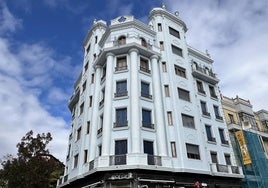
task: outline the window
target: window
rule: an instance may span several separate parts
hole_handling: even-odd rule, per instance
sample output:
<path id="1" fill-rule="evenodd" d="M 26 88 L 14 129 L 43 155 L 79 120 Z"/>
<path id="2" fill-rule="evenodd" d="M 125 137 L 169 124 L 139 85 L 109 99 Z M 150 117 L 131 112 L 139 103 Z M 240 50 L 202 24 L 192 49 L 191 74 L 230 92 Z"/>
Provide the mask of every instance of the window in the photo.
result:
<path id="1" fill-rule="evenodd" d="M 86 134 L 89 134 L 90 128 L 90 121 L 87 121 L 87 125 Z"/>
<path id="2" fill-rule="evenodd" d="M 211 126 L 209 125 L 205 125 L 206 132 L 207 138 L 207 140 L 212 142 L 216 142 L 216 140 L 212 135 Z"/>
<path id="3" fill-rule="evenodd" d="M 151 110 L 142 109 L 142 126 L 144 127 L 153 129 L 154 127 L 153 123 L 152 125 Z"/>
<path id="4" fill-rule="evenodd" d="M 152 95 L 150 95 L 150 88 L 149 90 L 150 86 L 149 83 L 141 82 L 141 96 L 147 98 L 152 99 Z"/>
<path id="5" fill-rule="evenodd" d="M 69 159 L 70 155 L 71 148 L 71 144 L 69 144 L 68 149 L 67 155 L 67 159 Z"/>
<path id="6" fill-rule="evenodd" d="M 81 137 L 81 127 L 77 129 L 77 139 L 75 140 L 79 140 Z"/>
<path id="7" fill-rule="evenodd" d="M 160 41 L 160 50 L 163 51 L 164 49 L 164 42 L 162 41 Z"/>
<path id="8" fill-rule="evenodd" d="M 175 142 L 170 142 L 171 146 L 171 151 L 172 157 L 177 157 L 176 150 L 176 146 Z"/>
<path id="9" fill-rule="evenodd" d="M 115 159 L 114 164 L 117 165 L 121 165 L 126 164 L 126 160 L 127 148 L 127 140 L 119 140 L 115 141 Z"/>
<path id="10" fill-rule="evenodd" d="M 205 93 L 202 82 L 197 80 L 196 82 L 197 86 L 197 89 L 199 93 L 205 94 Z"/>
<path id="11" fill-rule="evenodd" d="M 149 63 L 147 59 L 141 58 L 140 59 L 140 70 L 144 72 L 150 73 L 149 67 Z"/>
<path id="12" fill-rule="evenodd" d="M 83 113 L 84 109 L 84 104 L 83 102 L 80 106 L 80 115 Z"/>
<path id="13" fill-rule="evenodd" d="M 87 163 L 88 150 L 84 150 L 84 163 Z"/>
<path id="14" fill-rule="evenodd" d="M 95 36 L 95 44 L 96 44 L 98 40 L 98 36 Z"/>
<path id="15" fill-rule="evenodd" d="M 94 83 L 94 74 L 92 74 L 91 77 L 91 83 Z"/>
<path id="16" fill-rule="evenodd" d="M 99 145 L 98 148 L 98 156 L 101 156 L 102 150 L 102 145 Z"/>
<path id="17" fill-rule="evenodd" d="M 206 102 L 202 101 L 200 102 L 201 106 L 202 114 L 206 116 L 210 116 L 210 113 L 207 112 L 207 109 Z"/>
<path id="18" fill-rule="evenodd" d="M 98 57 L 97 56 L 94 52 L 93 56 L 93 60 L 94 60 Z"/>
<path id="19" fill-rule="evenodd" d="M 166 66 L 166 62 L 162 62 L 162 70 L 163 72 L 167 72 Z"/>
<path id="20" fill-rule="evenodd" d="M 99 107 L 103 107 L 105 98 L 105 89 L 106 88 L 102 89 L 101 94 L 101 96 L 99 96 L 103 99 L 99 102 Z"/>
<path id="21" fill-rule="evenodd" d="M 211 158 L 212 163 L 214 163 L 218 164 L 217 153 L 215 152 L 210 152 Z"/>
<path id="22" fill-rule="evenodd" d="M 153 142 L 152 141 L 148 141 L 144 140 L 143 143 L 144 149 L 144 153 L 150 155 L 154 155 Z"/>
<path id="23" fill-rule="evenodd" d="M 86 50 L 87 53 L 89 53 L 91 45 L 89 44 Z"/>
<path id="24" fill-rule="evenodd" d="M 199 147 L 198 145 L 190 144 L 186 143 L 187 157 L 191 159 L 199 159 L 200 161 Z"/>
<path id="25" fill-rule="evenodd" d="M 158 31 L 161 32 L 162 31 L 162 27 L 161 23 L 158 23 Z"/>
<path id="26" fill-rule="evenodd" d="M 184 78 L 186 78 L 186 69 L 182 67 L 176 65 L 174 66 L 175 70 L 175 74 Z"/>
<path id="27" fill-rule="evenodd" d="M 190 101 L 190 95 L 189 91 L 185 90 L 181 88 L 178 88 L 178 92 L 179 98 L 183 100 L 191 102 Z"/>
<path id="28" fill-rule="evenodd" d="M 127 108 L 119 108 L 121 109 L 116 109 L 116 120 L 115 127 L 123 127 L 127 126 Z"/>
<path id="29" fill-rule="evenodd" d="M 173 45 L 171 45 L 172 49 L 172 53 L 177 55 L 183 57 L 182 50 L 182 49 Z"/>
<path id="30" fill-rule="evenodd" d="M 92 105 L 92 96 L 89 96 L 89 107 L 93 106 Z"/>
<path id="31" fill-rule="evenodd" d="M 172 114 L 172 112 L 170 110 L 168 113 L 167 111 L 168 123 L 169 125 L 173 125 Z"/>
<path id="32" fill-rule="evenodd" d="M 87 62 L 84 67 L 85 71 L 85 73 L 88 69 L 88 62 Z"/>
<path id="33" fill-rule="evenodd" d="M 164 85 L 165 92 L 165 96 L 168 97 L 170 97 L 169 88 L 169 86 L 168 85 Z"/>
<path id="34" fill-rule="evenodd" d="M 227 144 L 229 144 L 225 137 L 224 130 L 224 129 L 219 128 L 219 132 L 222 145 L 223 144 L 229 145 Z"/>
<path id="35" fill-rule="evenodd" d="M 234 116 L 232 114 L 228 114 L 229 120 L 230 122 L 227 123 L 234 123 L 235 124 Z"/>
<path id="36" fill-rule="evenodd" d="M 143 38 L 141 38 L 141 44 L 142 46 L 147 47 L 147 43 L 145 39 Z"/>
<path id="37" fill-rule="evenodd" d="M 97 135 L 101 134 L 102 133 L 103 123 L 103 115 L 101 115 L 99 119 L 98 130 L 97 131 Z"/>
<path id="38" fill-rule="evenodd" d="M 106 66 L 107 65 L 103 66 L 102 73 L 101 81 L 103 81 L 105 79 L 106 75 Z"/>
<path id="39" fill-rule="evenodd" d="M 221 117 L 219 111 L 219 107 L 215 105 L 213 105 L 215 115 L 216 119 L 223 120 L 223 119 L 222 115 Z"/>
<path id="40" fill-rule="evenodd" d="M 231 159 L 230 154 L 224 154 L 226 163 L 226 165 L 233 165 L 231 163 Z"/>
<path id="41" fill-rule="evenodd" d="M 127 60 L 126 56 L 122 57 L 118 57 L 117 60 L 116 69 L 114 70 L 118 71 L 125 70 L 127 69 Z"/>
<path id="42" fill-rule="evenodd" d="M 184 114 L 181 114 L 182 118 L 183 126 L 186 127 L 191 128 L 195 128 L 194 117 Z"/>
<path id="43" fill-rule="evenodd" d="M 85 91 L 86 87 L 86 81 L 85 81 L 82 86 L 83 93 Z"/>
<path id="44" fill-rule="evenodd" d="M 118 45 L 122 45 L 126 44 L 126 37 L 124 36 L 120 36 L 118 39 Z"/>
<path id="45" fill-rule="evenodd" d="M 75 169 L 78 165 L 78 159 L 79 155 L 78 154 L 74 156 L 74 167 Z"/>
<path id="46" fill-rule="evenodd" d="M 125 79 L 124 81 L 120 81 L 116 82 L 116 90 L 115 97 L 119 97 L 126 96 L 128 95 L 127 88 L 127 82 Z"/>
<path id="47" fill-rule="evenodd" d="M 209 86 L 210 95 L 212 98 L 216 98 L 217 100 L 217 96 L 215 92 L 215 88 L 213 86 Z"/>
<path id="48" fill-rule="evenodd" d="M 180 35 L 179 31 L 176 30 L 170 27 L 169 28 L 169 33 L 179 39 L 180 39 Z"/>

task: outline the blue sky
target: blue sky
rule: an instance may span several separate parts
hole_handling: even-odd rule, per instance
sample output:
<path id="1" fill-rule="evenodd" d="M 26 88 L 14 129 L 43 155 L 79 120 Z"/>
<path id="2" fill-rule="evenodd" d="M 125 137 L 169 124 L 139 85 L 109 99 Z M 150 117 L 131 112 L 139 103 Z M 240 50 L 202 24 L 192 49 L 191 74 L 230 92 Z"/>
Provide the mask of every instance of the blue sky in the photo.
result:
<path id="1" fill-rule="evenodd" d="M 0 0 L 0 125 L 0 157 L 7 153 L 16 154 L 16 144 L 27 131 L 32 130 L 36 133 L 51 132 L 54 139 L 48 147 L 54 155 L 63 161 L 66 153 L 69 131 L 70 113 L 67 107 L 67 102 L 73 91 L 73 84 L 82 67 L 83 55 L 82 42 L 94 19 L 102 19 L 110 23 L 110 20 L 121 15 L 133 15 L 138 19 L 147 22 L 149 12 L 152 8 L 161 6 L 162 1 L 158 0 L 145 1 L 117 0 L 110 1 L 82 0 L 73 1 L 69 0 Z M 268 1 L 262 0 L 251 1 L 247 0 L 232 1 L 208 0 L 199 1 L 195 0 L 164 0 L 167 10 L 171 12 L 179 11 L 181 19 L 185 21 L 188 28 L 187 40 L 190 45 L 202 51 L 208 50 L 215 62 L 214 66 L 220 80 L 220 89 L 223 94 L 230 97 L 240 96 L 251 101 L 254 106 L 254 110 L 264 109 L 268 110 L 268 101 L 267 97 L 268 89 L 268 21 Z"/>

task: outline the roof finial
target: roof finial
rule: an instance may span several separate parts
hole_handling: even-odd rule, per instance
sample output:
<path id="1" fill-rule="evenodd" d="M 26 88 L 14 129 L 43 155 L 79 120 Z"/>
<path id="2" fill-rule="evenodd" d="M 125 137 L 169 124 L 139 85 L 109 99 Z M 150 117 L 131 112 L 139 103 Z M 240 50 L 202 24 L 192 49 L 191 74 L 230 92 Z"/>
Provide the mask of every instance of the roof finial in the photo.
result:
<path id="1" fill-rule="evenodd" d="M 166 4 L 165 6 L 164 2 L 162 2 L 162 9 L 166 10 Z"/>

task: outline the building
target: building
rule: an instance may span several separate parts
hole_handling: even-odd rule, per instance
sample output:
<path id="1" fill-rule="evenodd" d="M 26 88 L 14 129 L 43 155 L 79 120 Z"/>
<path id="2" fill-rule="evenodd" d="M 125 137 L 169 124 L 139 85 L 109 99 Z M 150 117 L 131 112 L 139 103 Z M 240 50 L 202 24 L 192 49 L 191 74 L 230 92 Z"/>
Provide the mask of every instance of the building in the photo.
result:
<path id="1" fill-rule="evenodd" d="M 268 124 L 268 111 L 264 110 L 261 110 L 257 112 L 253 112 L 253 107 L 249 101 L 236 96 L 236 98 L 229 98 L 222 95 L 222 103 L 224 114 L 228 127 L 230 135 L 238 163 L 242 166 L 245 176 L 243 183 L 245 188 L 264 188 L 268 187 Z"/>
<path id="2" fill-rule="evenodd" d="M 237 166 L 233 151 L 229 139 L 227 126 L 224 121 L 218 86 L 219 80 L 213 70 L 213 61 L 207 53 L 202 53 L 187 44 L 185 34 L 187 30 L 186 24 L 180 19 L 178 12 L 173 14 L 163 8 L 155 8 L 150 12 L 148 25 L 136 19 L 132 16 L 121 16 L 111 21 L 109 27 L 104 20 L 94 21 L 92 28 L 88 32 L 83 44 L 85 51 L 83 69 L 74 86 L 75 91 L 70 100 L 68 106 L 72 113 L 72 119 L 65 173 L 58 183 L 58 187 L 199 187 L 241 187 L 243 175 L 241 167 Z"/>

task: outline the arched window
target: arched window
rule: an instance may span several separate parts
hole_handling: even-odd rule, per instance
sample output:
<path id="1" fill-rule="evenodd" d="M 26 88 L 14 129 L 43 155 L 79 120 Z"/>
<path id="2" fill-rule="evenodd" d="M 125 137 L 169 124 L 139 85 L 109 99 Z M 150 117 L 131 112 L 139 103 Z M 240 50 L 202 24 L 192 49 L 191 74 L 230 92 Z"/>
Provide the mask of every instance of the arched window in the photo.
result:
<path id="1" fill-rule="evenodd" d="M 120 36 L 118 39 L 118 45 L 121 45 L 126 44 L 126 37 L 124 36 Z"/>
<path id="2" fill-rule="evenodd" d="M 141 38 L 141 44 L 142 46 L 147 47 L 147 43 L 145 39 L 143 38 Z"/>

